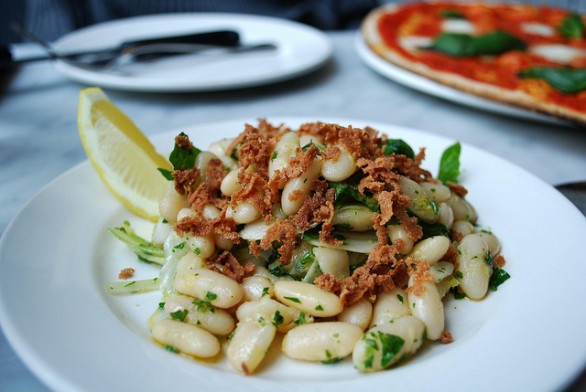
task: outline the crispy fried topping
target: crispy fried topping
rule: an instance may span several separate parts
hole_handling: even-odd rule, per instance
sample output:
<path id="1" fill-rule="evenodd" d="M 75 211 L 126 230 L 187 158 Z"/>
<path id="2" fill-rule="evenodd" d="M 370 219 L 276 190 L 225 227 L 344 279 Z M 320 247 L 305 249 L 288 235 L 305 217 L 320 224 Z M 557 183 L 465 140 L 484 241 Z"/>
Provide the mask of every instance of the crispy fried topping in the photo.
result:
<path id="1" fill-rule="evenodd" d="M 249 249 L 252 255 L 259 256 L 261 251 L 271 248 L 274 241 L 280 244 L 277 251 L 281 256 L 279 260 L 281 264 L 285 265 L 290 263 L 293 251 L 297 242 L 298 237 L 296 228 L 292 222 L 288 220 L 279 220 L 268 229 L 260 243 L 250 242 Z"/>
<path id="2" fill-rule="evenodd" d="M 135 270 L 134 268 L 125 268 L 121 270 L 118 276 L 119 279 L 127 279 L 131 278 L 134 274 Z"/>
<path id="3" fill-rule="evenodd" d="M 449 331 L 445 330 L 445 332 L 444 330 L 440 336 L 439 341 L 439 342 L 443 344 L 448 344 L 453 342 L 453 337 L 451 333 Z"/>
<path id="4" fill-rule="evenodd" d="M 252 262 L 248 262 L 246 265 L 242 266 L 234 256 L 228 251 L 224 251 L 215 261 L 215 263 L 209 262 L 207 264 L 209 268 L 221 273 L 240 284 L 244 278 L 250 276 L 254 273 L 255 266 Z"/>
<path id="5" fill-rule="evenodd" d="M 448 185 L 452 193 L 456 194 L 457 196 L 464 197 L 467 195 L 468 191 L 465 187 L 459 184 L 451 182 L 448 182 Z"/>

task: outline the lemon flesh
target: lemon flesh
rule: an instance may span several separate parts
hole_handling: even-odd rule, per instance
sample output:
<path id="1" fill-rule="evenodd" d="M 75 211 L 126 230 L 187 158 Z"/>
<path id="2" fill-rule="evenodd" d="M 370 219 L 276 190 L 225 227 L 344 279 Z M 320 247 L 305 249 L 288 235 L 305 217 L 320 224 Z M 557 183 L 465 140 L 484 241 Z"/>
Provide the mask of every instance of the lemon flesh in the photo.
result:
<path id="1" fill-rule="evenodd" d="M 158 154 L 155 148 L 148 139 L 128 117 L 113 104 L 101 89 L 93 87 L 84 89 L 80 92 L 78 108 L 78 129 L 82 144 L 91 163 L 101 179 L 113 195 L 127 208 L 132 212 L 150 220 L 156 221 L 159 215 L 159 202 L 168 186 L 168 182 L 157 169 L 173 170 L 171 164 L 162 156 Z"/>

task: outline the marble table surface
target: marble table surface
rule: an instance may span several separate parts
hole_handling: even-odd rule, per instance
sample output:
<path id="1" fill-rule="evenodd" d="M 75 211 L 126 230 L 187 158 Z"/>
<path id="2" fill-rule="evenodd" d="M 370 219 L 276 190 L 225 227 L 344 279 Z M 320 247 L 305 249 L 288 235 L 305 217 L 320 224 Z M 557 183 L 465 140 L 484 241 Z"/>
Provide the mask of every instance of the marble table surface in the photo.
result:
<path id="1" fill-rule="evenodd" d="M 366 66 L 356 54 L 354 47 L 355 32 L 328 32 L 334 48 L 333 58 L 325 66 L 309 75 L 273 85 L 235 91 L 185 94 L 156 94 L 134 93 L 105 90 L 111 99 L 148 135 L 199 123 L 241 118 L 283 116 L 339 117 L 390 123 L 423 130 L 474 145 L 509 160 L 552 185 L 586 179 L 586 129 L 509 118 L 455 104 L 414 91 L 383 78 Z M 79 90 L 84 86 L 64 78 L 48 61 L 23 66 L 13 72 L 0 74 L 0 227 L 2 233 L 19 209 L 43 187 L 60 174 L 86 159 L 76 131 L 76 109 Z M 47 387 L 29 371 L 14 352 L 4 336 L 0 332 L 0 391 L 47 391 Z M 580 391 L 586 390 L 585 374 L 567 390 Z"/>

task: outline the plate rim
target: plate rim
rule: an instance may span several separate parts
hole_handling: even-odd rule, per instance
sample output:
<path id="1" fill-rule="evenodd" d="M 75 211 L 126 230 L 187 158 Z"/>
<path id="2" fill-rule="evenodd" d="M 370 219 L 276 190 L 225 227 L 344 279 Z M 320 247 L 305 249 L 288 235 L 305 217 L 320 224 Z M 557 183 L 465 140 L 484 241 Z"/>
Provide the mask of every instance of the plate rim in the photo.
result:
<path id="1" fill-rule="evenodd" d="M 47 373 L 42 367 L 48 365 L 34 356 L 34 351 L 23 341 L 19 331 L 15 330 L 5 308 L 4 299 L 0 297 L 0 325 L 3 329 L 7 339 L 18 355 L 34 374 L 46 384 L 59 390 L 76 391 L 80 390 L 71 382 L 59 374 L 55 374 L 51 367 Z M 75 171 L 91 169 L 90 163 L 85 160 L 62 173 L 39 190 L 18 212 L 9 223 L 0 240 L 0 263 L 4 263 L 4 253 L 8 235 L 20 216 L 45 192 L 54 186 L 55 182 L 69 175 Z M 447 142 L 453 142 L 452 138 L 409 127 L 376 121 L 367 121 L 359 119 L 348 119 L 340 117 L 331 118 L 323 117 L 323 121 L 332 121 L 349 124 L 369 124 L 377 129 L 396 130 L 403 132 L 414 132 L 424 135 L 429 135 Z M 463 148 L 475 150 L 480 150 L 494 158 L 521 171 L 526 175 L 539 182 L 541 186 L 553 187 L 530 172 L 505 159 L 467 143 L 463 143 Z M 237 123 L 243 124 L 254 120 L 251 119 L 230 119 L 230 120 L 207 122 L 180 128 L 188 131 L 198 128 Z M 278 121 L 286 123 L 310 120 L 315 116 L 292 116 L 286 117 L 274 116 Z M 177 131 L 169 130 L 150 136 L 151 140 L 161 139 Z M 567 206 L 571 206 L 576 214 L 582 216 L 573 204 L 558 192 L 559 201 L 564 200 Z M 560 387 L 569 384 L 573 379 L 566 379 L 564 384 L 556 385 Z M 576 369 L 573 376 L 578 376 L 580 369 Z M 268 121 L 274 121 L 272 117 Z"/>
<path id="2" fill-rule="evenodd" d="M 539 113 L 523 108 L 495 101 L 453 88 L 408 70 L 386 61 L 368 47 L 360 31 L 354 36 L 354 47 L 360 58 L 367 66 L 380 75 L 410 89 L 463 106 L 506 117 L 554 125 L 571 126 L 568 122 L 545 114 Z"/>
<path id="3" fill-rule="evenodd" d="M 326 34 L 314 27 L 291 20 L 262 15 L 238 13 L 210 12 L 188 12 L 184 13 L 175 13 L 140 15 L 97 23 L 71 32 L 58 39 L 53 46 L 58 49 L 79 35 L 103 29 L 109 29 L 128 23 L 135 23 L 144 24 L 154 21 L 163 21 L 175 19 L 191 19 L 195 21 L 204 19 L 218 21 L 218 26 L 222 28 L 228 28 L 232 23 L 237 30 L 239 23 L 246 23 L 250 22 L 281 25 L 287 28 L 292 28 L 312 36 L 312 45 L 316 45 L 321 50 L 312 59 L 306 60 L 304 64 L 296 69 L 278 73 L 263 75 L 228 83 L 184 83 L 171 85 L 163 78 L 133 80 L 119 76 L 110 77 L 106 74 L 106 79 L 100 76 L 101 72 L 84 69 L 60 60 L 55 61 L 55 68 L 68 78 L 81 83 L 91 85 L 96 84 L 106 88 L 123 91 L 140 92 L 165 93 L 210 92 L 235 90 L 273 84 L 289 80 L 306 75 L 320 68 L 332 59 L 333 51 L 333 44 Z"/>

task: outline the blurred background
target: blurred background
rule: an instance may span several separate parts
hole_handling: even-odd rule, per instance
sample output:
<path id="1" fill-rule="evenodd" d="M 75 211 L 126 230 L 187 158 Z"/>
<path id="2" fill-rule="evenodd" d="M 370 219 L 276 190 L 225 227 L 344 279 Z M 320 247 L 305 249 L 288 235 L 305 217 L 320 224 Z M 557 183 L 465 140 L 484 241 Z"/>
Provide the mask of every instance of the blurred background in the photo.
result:
<path id="1" fill-rule="evenodd" d="M 0 44 L 19 43 L 22 39 L 11 30 L 11 24 L 15 22 L 20 24 L 37 36 L 47 41 L 54 41 L 68 32 L 96 23 L 133 16 L 177 12 L 229 12 L 255 14 L 285 18 L 313 26 L 323 30 L 340 30 L 356 28 L 362 19 L 370 9 L 390 1 L 380 0 L 169 0 L 29 0 L 10 1 L 4 0 L 0 6 Z M 576 0 L 526 0 L 521 2 L 544 4 L 584 11 L 584 1 Z"/>

